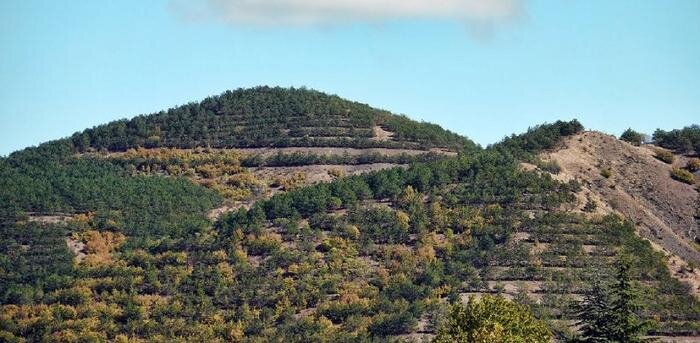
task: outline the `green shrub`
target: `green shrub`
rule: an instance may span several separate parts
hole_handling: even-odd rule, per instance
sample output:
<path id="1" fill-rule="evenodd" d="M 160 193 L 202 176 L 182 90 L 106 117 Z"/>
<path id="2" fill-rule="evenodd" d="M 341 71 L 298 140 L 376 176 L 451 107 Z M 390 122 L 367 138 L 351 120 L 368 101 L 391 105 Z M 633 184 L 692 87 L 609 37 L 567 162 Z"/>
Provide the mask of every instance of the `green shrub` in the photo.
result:
<path id="1" fill-rule="evenodd" d="M 471 296 L 466 304 L 457 303 L 452 306 L 443 326 L 439 329 L 438 334 L 433 343 L 457 342 L 552 342 L 552 335 L 545 323 L 535 318 L 527 306 L 514 303 L 504 298 L 487 295 L 478 300 Z"/>
<path id="2" fill-rule="evenodd" d="M 601 176 L 603 176 L 605 178 L 610 178 L 612 175 L 612 171 L 610 167 L 603 169 L 601 172 Z"/>
<path id="3" fill-rule="evenodd" d="M 666 163 L 668 164 L 672 164 L 674 160 L 674 155 L 669 151 L 661 149 L 656 149 L 655 152 L 655 157 L 661 161 Z"/>
<path id="4" fill-rule="evenodd" d="M 691 172 L 695 172 L 699 170 L 700 170 L 700 158 L 691 158 L 687 163 L 685 169 L 686 169 Z"/>
<path id="5" fill-rule="evenodd" d="M 673 179 L 686 183 L 691 185 L 695 183 L 694 175 L 686 170 L 678 168 L 673 168 L 673 169 L 670 174 Z"/>
<path id="6" fill-rule="evenodd" d="M 583 211 L 586 212 L 593 212 L 597 209 L 597 205 L 596 201 L 588 197 L 585 206 L 583 207 Z"/>
<path id="7" fill-rule="evenodd" d="M 380 336 L 397 335 L 407 333 L 416 325 L 417 321 L 415 317 L 408 311 L 399 311 L 391 313 L 383 313 L 374 317 L 372 323 L 368 328 L 368 331 L 375 336 Z"/>
<path id="8" fill-rule="evenodd" d="M 677 129 L 669 131 L 666 131 L 658 129 L 653 133 L 653 141 L 655 145 L 668 149 L 678 151 L 684 153 L 688 153 L 693 151 L 700 152 L 700 125 L 692 125 L 681 129 Z"/>

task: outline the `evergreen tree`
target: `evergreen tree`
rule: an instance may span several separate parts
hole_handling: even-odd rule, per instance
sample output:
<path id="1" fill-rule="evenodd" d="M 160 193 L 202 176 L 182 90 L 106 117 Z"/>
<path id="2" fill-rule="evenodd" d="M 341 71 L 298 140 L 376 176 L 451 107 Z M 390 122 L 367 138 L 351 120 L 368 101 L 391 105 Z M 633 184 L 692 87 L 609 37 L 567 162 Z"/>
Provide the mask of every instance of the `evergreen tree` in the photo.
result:
<path id="1" fill-rule="evenodd" d="M 578 322 L 581 333 L 576 342 L 643 342 L 642 336 L 646 330 L 647 323 L 641 320 L 637 314 L 640 309 L 638 301 L 639 295 L 634 287 L 630 273 L 631 265 L 629 259 L 625 256 L 620 256 L 616 265 L 615 279 L 607 288 L 599 282 L 594 283 L 593 287 L 587 291 L 582 301 L 576 306 Z"/>
<path id="2" fill-rule="evenodd" d="M 591 288 L 586 291 L 581 302 L 575 306 L 577 318 L 579 319 L 577 323 L 581 332 L 581 337 L 576 341 L 583 342 L 605 342 L 609 341 L 605 337 L 611 336 L 609 325 L 612 315 L 609 306 L 610 301 L 608 293 L 600 281 L 596 280 Z"/>
<path id="3" fill-rule="evenodd" d="M 640 337 L 645 330 L 646 324 L 638 317 L 637 312 L 641 309 L 638 300 L 639 296 L 632 284 L 632 280 L 630 274 L 631 264 L 629 260 L 626 256 L 622 256 L 617 262 L 616 279 L 611 288 L 612 301 L 611 306 L 612 314 L 611 319 L 611 337 L 613 341 L 620 342 L 639 342 L 643 341 Z"/>
<path id="4" fill-rule="evenodd" d="M 624 131 L 622 135 L 620 137 L 621 140 L 628 142 L 636 146 L 640 146 L 644 139 L 644 135 L 642 133 L 635 131 L 630 128 L 628 128 L 628 129 Z"/>

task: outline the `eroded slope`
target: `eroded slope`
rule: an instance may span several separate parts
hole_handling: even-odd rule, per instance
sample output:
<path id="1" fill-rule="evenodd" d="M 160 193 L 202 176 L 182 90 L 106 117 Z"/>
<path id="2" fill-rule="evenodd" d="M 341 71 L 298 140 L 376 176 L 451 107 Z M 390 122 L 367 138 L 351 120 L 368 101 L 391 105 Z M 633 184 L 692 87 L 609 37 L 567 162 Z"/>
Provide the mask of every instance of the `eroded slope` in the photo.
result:
<path id="1" fill-rule="evenodd" d="M 579 205 L 581 209 L 589 200 L 597 204 L 597 212 L 617 212 L 630 219 L 636 224 L 639 234 L 648 239 L 658 246 L 688 262 L 700 264 L 700 252 L 694 242 L 698 234 L 698 222 L 696 216 L 699 198 L 695 187 L 672 179 L 670 173 L 672 166 L 656 159 L 651 147 L 637 147 L 619 140 L 612 136 L 596 132 L 584 132 L 564 139 L 562 148 L 555 151 L 543 154 L 542 159 L 550 161 L 557 161 L 562 171 L 554 177 L 564 180 L 579 180 L 584 187 L 579 196 Z"/>

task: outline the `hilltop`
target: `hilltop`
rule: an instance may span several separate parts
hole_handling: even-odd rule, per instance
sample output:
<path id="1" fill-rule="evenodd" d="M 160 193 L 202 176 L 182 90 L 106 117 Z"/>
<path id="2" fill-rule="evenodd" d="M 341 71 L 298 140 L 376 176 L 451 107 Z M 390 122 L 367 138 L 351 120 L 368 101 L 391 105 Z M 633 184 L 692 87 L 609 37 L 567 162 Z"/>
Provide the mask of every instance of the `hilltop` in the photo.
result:
<path id="1" fill-rule="evenodd" d="M 110 184 L 98 186 L 107 190 L 117 182 L 102 179 L 119 175 L 121 181 L 127 181 L 123 176 L 154 175 L 183 177 L 215 191 L 225 201 L 213 200 L 222 206 L 212 211 L 213 217 L 237 207 L 245 206 L 283 190 L 321 181 L 329 181 L 336 177 L 406 165 L 411 162 L 432 160 L 440 156 L 477 151 L 481 148 L 470 140 L 430 123 L 419 122 L 362 104 L 308 89 L 257 87 L 224 92 L 220 95 L 160 112 L 112 122 L 76 133 L 70 137 L 13 153 L 1 162 L 3 166 L 5 192 L 0 194 L 8 212 L 19 210 L 45 216 L 65 212 L 84 212 L 110 208 L 107 203 L 121 203 L 123 199 L 102 200 L 113 196 L 107 194 L 86 198 L 84 194 L 70 194 L 78 183 L 86 187 L 95 187 L 101 180 Z M 96 180 L 91 180 L 89 175 L 100 174 Z M 15 197 L 17 193 L 25 194 L 19 199 Z"/>
<path id="2" fill-rule="evenodd" d="M 185 148 L 205 147 L 220 148 L 294 147 L 399 148 L 426 150 L 432 148 L 440 148 L 456 150 L 472 150 L 478 147 L 467 139 L 433 124 L 415 122 L 404 116 L 393 115 L 389 112 L 373 108 L 365 104 L 345 100 L 339 97 L 307 89 L 258 87 L 250 89 L 240 89 L 165 111 L 114 122 L 77 133 L 69 139 L 77 151 L 103 150 L 118 151 L 139 147 L 153 148 L 158 147 Z"/>

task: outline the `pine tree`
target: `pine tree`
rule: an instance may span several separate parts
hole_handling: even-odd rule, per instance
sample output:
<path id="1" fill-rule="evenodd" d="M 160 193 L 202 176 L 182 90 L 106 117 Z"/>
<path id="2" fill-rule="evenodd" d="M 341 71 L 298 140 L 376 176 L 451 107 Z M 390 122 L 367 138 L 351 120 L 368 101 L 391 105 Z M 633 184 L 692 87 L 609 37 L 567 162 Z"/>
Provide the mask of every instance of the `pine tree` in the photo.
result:
<path id="1" fill-rule="evenodd" d="M 633 130 L 630 128 L 626 129 L 620 137 L 621 140 L 625 141 L 637 146 L 641 145 L 641 144 L 644 140 L 644 134 L 641 133 Z"/>
<path id="2" fill-rule="evenodd" d="M 639 318 L 637 312 L 641 309 L 638 301 L 639 295 L 633 286 L 630 274 L 631 264 L 629 260 L 626 256 L 622 256 L 617 262 L 616 271 L 616 279 L 611 288 L 611 295 L 612 300 L 611 305 L 612 314 L 611 327 L 611 340 L 618 342 L 642 342 L 641 336 L 645 330 L 646 323 Z"/>
<path id="3" fill-rule="evenodd" d="M 628 257 L 620 256 L 617 261 L 614 281 L 607 287 L 599 281 L 594 282 L 593 287 L 585 293 L 583 300 L 576 307 L 577 323 L 581 332 L 576 342 L 622 342 L 626 343 L 645 342 L 642 336 L 646 330 L 647 324 L 638 317 L 637 312 L 641 309 L 638 300 L 639 295 L 634 286 L 630 274 L 631 264 Z"/>
<path id="4" fill-rule="evenodd" d="M 576 311 L 579 328 L 581 332 L 581 336 L 578 341 L 583 342 L 605 342 L 609 341 L 605 337 L 611 336 L 609 325 L 612 315 L 609 306 L 610 301 L 608 292 L 599 280 L 596 280 L 591 288 L 584 293 L 583 300 L 576 307 Z"/>

